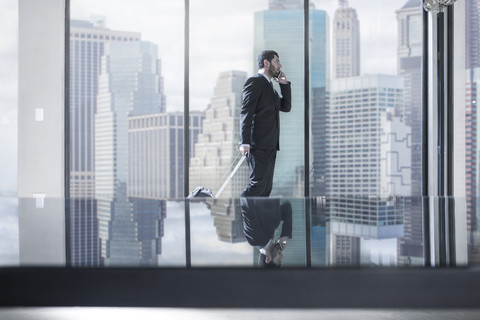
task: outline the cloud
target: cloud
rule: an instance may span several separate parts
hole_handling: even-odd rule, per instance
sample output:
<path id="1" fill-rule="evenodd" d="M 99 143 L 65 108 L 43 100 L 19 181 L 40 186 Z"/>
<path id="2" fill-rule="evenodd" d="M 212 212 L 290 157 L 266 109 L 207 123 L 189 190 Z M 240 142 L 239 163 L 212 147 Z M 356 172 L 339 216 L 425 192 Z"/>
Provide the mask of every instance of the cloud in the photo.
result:
<path id="1" fill-rule="evenodd" d="M 17 154 L 17 110 L 18 80 L 18 0 L 3 0 L 1 5 L 0 16 L 0 28 L 5 31 L 0 38 L 0 139 L 0 177 L 0 192 L 13 192 L 17 189 L 16 185 L 17 176 L 16 172 Z"/>
<path id="2" fill-rule="evenodd" d="M 219 73 L 228 70 L 245 70 L 250 76 L 254 71 L 253 41 L 254 13 L 268 8 L 268 0 L 245 0 L 240 2 L 231 0 L 190 1 L 190 41 L 189 46 L 190 58 L 190 104 L 192 110 L 203 110 L 209 102 Z M 183 110 L 183 99 L 170 99 L 170 96 L 178 96 L 183 94 L 184 34 L 184 3 L 180 1 L 155 1 L 141 0 L 136 3 L 125 1 L 120 4 L 118 0 L 97 1 L 93 0 L 84 0 L 71 2 L 71 18 L 86 19 L 92 14 L 106 15 L 107 27 L 112 29 L 141 32 L 143 39 L 157 44 L 162 62 L 162 72 L 165 82 L 168 109 Z M 395 11 L 405 3 L 398 0 L 349 0 L 349 6 L 357 10 L 361 26 L 361 51 L 363 73 L 378 73 L 396 69 L 396 26 Z M 338 5 L 338 0 L 314 0 L 317 9 L 327 11 L 331 22 Z"/>
<path id="3" fill-rule="evenodd" d="M 192 265 L 199 266 L 218 266 L 222 265 L 235 266 L 244 266 L 251 265 L 253 250 L 246 242 L 238 243 L 229 243 L 220 241 L 216 233 L 216 229 L 213 223 L 213 218 L 210 213 L 204 202 L 190 202 L 190 223 L 191 253 Z M 159 259 L 159 264 L 163 266 L 167 265 L 180 266 L 185 265 L 185 209 L 183 201 L 169 201 L 167 204 L 167 216 L 164 227 L 165 235 L 162 239 L 162 253 Z"/>
<path id="4" fill-rule="evenodd" d="M 0 197 L 0 222 L 1 220 L 0 229 L 0 266 L 17 266 L 19 263 L 19 236 L 18 213 L 18 202 L 16 198 Z"/>
<path id="5" fill-rule="evenodd" d="M 0 14 L 0 26 L 4 32 L 2 32 L 2 36 L 0 38 L 0 61 L 16 59 L 18 42 L 18 0 L 2 0 Z M 5 32 L 6 29 L 9 32 Z"/>

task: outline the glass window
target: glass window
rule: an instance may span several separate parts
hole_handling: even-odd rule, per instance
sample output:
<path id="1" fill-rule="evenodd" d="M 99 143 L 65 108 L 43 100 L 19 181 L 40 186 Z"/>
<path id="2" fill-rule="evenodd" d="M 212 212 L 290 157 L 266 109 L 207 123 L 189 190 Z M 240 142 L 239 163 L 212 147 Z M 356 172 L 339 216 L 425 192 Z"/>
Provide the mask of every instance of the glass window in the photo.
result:
<path id="1" fill-rule="evenodd" d="M 331 232 L 324 241 L 331 244 L 332 252 L 327 256 L 332 265 L 353 264 L 398 265 L 423 264 L 422 209 L 421 205 L 422 131 L 421 69 L 422 53 L 422 9 L 420 1 L 394 1 L 372 0 L 366 6 L 363 0 L 338 1 L 314 1 L 315 7 L 310 7 L 311 30 L 310 67 L 312 91 L 311 116 L 311 127 L 312 161 L 310 190 L 312 195 L 327 197 L 318 210 L 326 215 L 326 219 L 313 219 L 314 223 L 322 220 Z M 370 167 L 359 167 L 354 174 L 350 169 L 360 161 L 371 162 Z M 371 96 L 379 99 L 360 99 L 363 92 L 370 92 Z M 326 22 L 324 27 L 316 20 L 316 16 L 325 16 Z M 357 219 L 344 220 L 353 212 L 357 212 Z M 320 39 L 330 37 L 331 41 L 325 46 Z M 381 217 L 383 211 L 390 211 L 393 215 Z M 368 179 L 354 179 L 360 175 Z M 359 199 L 366 200 L 360 206 Z M 362 140 L 369 143 L 360 144 Z"/>
<path id="2" fill-rule="evenodd" d="M 94 265 L 157 265 L 161 259 L 163 230 L 169 224 L 166 219 L 168 208 L 177 208 L 167 216 L 174 217 L 181 212 L 177 207 L 167 205 L 164 199 L 183 197 L 183 142 L 175 139 L 183 135 L 183 128 L 166 119 L 183 118 L 184 100 L 184 3 L 180 1 L 110 1 L 70 0 L 70 27 L 70 195 L 72 199 L 70 207 L 70 245 L 72 265 L 83 265 L 89 261 Z M 158 127 L 150 125 L 158 119 L 163 119 Z M 89 256 L 85 255 L 83 246 L 88 246 Z"/>
<path id="3" fill-rule="evenodd" d="M 240 157 L 238 146 L 240 139 L 240 115 L 242 107 L 242 90 L 248 78 L 264 79 L 262 75 L 258 75 L 259 67 L 256 60 L 259 53 L 264 50 L 274 50 L 278 55 L 283 71 L 291 85 L 292 112 L 279 112 L 280 126 L 279 150 L 277 154 L 271 196 L 300 197 L 304 195 L 304 102 L 304 2 L 300 0 L 291 1 L 269 0 L 226 1 L 222 0 L 190 1 L 190 110 L 199 110 L 205 113 L 202 130 L 194 147 L 194 152 L 190 161 L 190 187 L 206 186 L 216 194 Z M 238 255 L 238 264 L 251 263 L 252 247 L 245 246 L 244 238 L 239 245 L 238 221 L 241 227 L 240 209 L 230 204 L 227 209 L 218 205 L 212 206 L 210 214 L 211 224 L 215 225 L 220 242 L 234 242 L 221 245 L 234 253 L 243 252 L 247 247 L 250 257 Z M 289 265 L 305 265 L 305 218 L 304 203 L 296 201 L 292 206 L 294 219 L 293 228 L 298 230 L 289 247 L 299 253 L 287 255 L 283 263 Z M 249 168 L 244 162 L 230 183 L 223 191 L 221 198 L 238 198 L 248 184 Z M 192 229 L 192 266 L 206 263 L 195 252 L 200 235 Z M 265 80 L 265 93 L 274 99 L 275 95 Z M 274 90 L 281 95 L 283 90 L 274 79 Z M 217 247 L 209 242 L 210 246 L 204 247 L 204 251 L 215 251 Z M 258 127 L 268 125 L 259 121 L 255 123 Z M 253 247 L 253 253 L 258 255 L 258 250 Z M 201 217 L 192 217 L 195 221 Z M 271 118 L 275 120 L 275 112 Z"/>
<path id="4" fill-rule="evenodd" d="M 288 113 L 280 112 L 280 148 L 276 160 L 272 195 L 293 196 L 303 196 L 304 135 L 304 104 L 303 1 L 280 1 L 254 0 L 242 1 L 206 0 L 208 1 L 190 1 L 190 110 L 205 110 L 205 118 L 203 122 L 203 130 L 195 147 L 194 155 L 190 163 L 190 184 L 191 188 L 201 185 L 207 186 L 217 193 L 231 166 L 239 156 L 238 145 L 240 139 L 239 132 L 240 112 L 242 105 L 242 88 L 248 77 L 256 76 L 259 69 L 256 61 L 257 55 L 264 50 L 273 50 L 278 53 L 283 72 L 291 82 L 292 98 L 292 111 Z M 236 175 L 233 182 L 221 194 L 225 197 L 238 197 L 246 186 L 248 179 L 248 168 L 245 163 Z M 275 90 L 281 94 L 280 86 L 274 81 Z"/>

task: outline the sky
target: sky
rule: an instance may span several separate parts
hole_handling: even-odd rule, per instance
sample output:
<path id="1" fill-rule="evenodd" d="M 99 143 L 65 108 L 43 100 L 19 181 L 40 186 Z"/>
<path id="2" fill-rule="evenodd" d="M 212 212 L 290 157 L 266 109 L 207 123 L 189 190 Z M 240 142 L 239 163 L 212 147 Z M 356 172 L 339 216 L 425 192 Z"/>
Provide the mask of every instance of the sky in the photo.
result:
<path id="1" fill-rule="evenodd" d="M 19 262 L 19 234 L 18 207 L 18 200 L 13 197 L 0 197 L 0 266 L 17 266 Z"/>
<path id="2" fill-rule="evenodd" d="M 223 242 L 218 239 L 216 227 L 214 225 L 214 219 L 204 202 L 192 202 L 190 207 L 191 227 L 191 256 L 192 266 L 251 266 L 253 262 L 253 248 L 245 241 L 234 243 Z M 166 206 L 167 212 L 164 221 L 164 234 L 161 239 L 162 253 L 158 257 L 158 265 L 166 267 L 180 267 L 185 266 L 185 220 L 184 201 L 167 201 Z M 17 266 L 19 262 L 19 223 L 17 210 L 18 202 L 16 198 L 0 197 L 0 266 Z M 49 224 L 37 225 L 38 230 L 49 230 Z M 23 243 L 35 243 L 30 240 Z M 29 237 L 28 233 L 22 235 Z M 28 248 L 24 248 L 27 253 Z M 48 248 L 44 251 L 48 253 Z"/>
<path id="3" fill-rule="evenodd" d="M 209 104 L 218 75 L 223 71 L 234 70 L 247 71 L 250 76 L 253 71 L 253 13 L 268 8 L 268 0 L 191 0 L 190 5 L 190 106 L 192 110 L 203 110 Z M 109 29 L 141 32 L 143 40 L 150 41 L 158 45 L 160 58 L 162 62 L 162 74 L 165 80 L 165 90 L 167 97 L 167 109 L 172 110 L 183 110 L 183 98 L 184 8 L 183 1 L 160 1 L 142 0 L 134 1 L 104 0 L 100 2 L 95 0 L 71 0 L 71 18 L 88 20 L 91 14 L 104 15 Z M 362 69 L 364 73 L 396 73 L 396 27 L 395 11 L 405 4 L 407 0 L 350 0 L 349 5 L 357 10 L 361 27 Z M 332 22 L 338 0 L 313 0 L 317 9 L 327 11 Z"/>
<path id="4" fill-rule="evenodd" d="M 191 258 L 192 266 L 219 266 L 223 265 L 236 266 L 245 266 L 252 265 L 253 257 L 253 248 L 245 241 L 237 243 L 231 243 L 219 241 L 214 223 L 214 218 L 210 215 L 210 211 L 206 206 L 204 202 L 191 202 L 190 208 L 191 242 Z M 162 253 L 159 257 L 159 266 L 178 266 L 185 265 L 185 219 L 184 202 L 169 201 L 167 204 L 167 216 L 164 222 L 164 227 L 165 233 L 162 239 Z"/>
<path id="5" fill-rule="evenodd" d="M 253 13 L 268 8 L 268 0 L 190 0 L 190 110 L 204 110 L 210 102 L 218 75 L 223 71 L 234 70 L 247 71 L 248 75 L 253 74 Z M 162 64 L 162 72 L 165 82 L 165 90 L 168 111 L 183 110 L 184 76 L 184 2 L 167 0 L 162 1 L 142 0 L 71 0 L 71 19 L 87 19 L 92 15 L 105 15 L 107 27 L 114 30 L 134 31 L 142 33 L 142 39 L 156 44 Z M 0 40 L 0 193 L 15 193 L 17 186 L 17 98 L 18 64 L 18 0 L 0 0 L 0 29 L 12 32 L 3 32 Z M 349 6 L 356 9 L 360 20 L 361 40 L 362 73 L 381 73 L 394 74 L 396 70 L 396 24 L 395 11 L 405 4 L 407 0 L 349 0 Z M 331 23 L 338 0 L 312 0 L 317 9 L 327 11 Z"/>
<path id="6" fill-rule="evenodd" d="M 0 0 L 0 29 L 3 33 L 0 37 L 0 195 L 5 192 L 15 193 L 17 186 L 17 120 L 18 56 L 17 58 L 18 50 L 18 0 Z M 9 29 L 9 33 L 4 31 Z"/>

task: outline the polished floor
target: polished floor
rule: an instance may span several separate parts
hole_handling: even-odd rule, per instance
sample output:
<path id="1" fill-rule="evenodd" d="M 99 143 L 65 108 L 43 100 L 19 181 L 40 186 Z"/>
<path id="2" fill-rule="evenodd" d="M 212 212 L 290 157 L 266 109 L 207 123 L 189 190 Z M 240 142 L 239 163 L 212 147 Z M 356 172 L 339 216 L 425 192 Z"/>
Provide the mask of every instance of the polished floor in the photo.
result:
<path id="1" fill-rule="evenodd" d="M 200 309 L 146 308 L 77 308 L 14 308 L 0 309 L 0 320 L 77 320 L 86 319 L 90 320 L 105 319 L 121 320 L 126 319 L 140 319 L 145 320 L 170 319 L 181 320 L 185 319 L 212 320 L 220 319 L 239 320 L 251 320 L 270 319 L 274 317 L 280 317 L 284 319 L 307 320 L 327 319 L 332 320 L 405 320 L 409 319 L 422 320 L 457 320 L 480 319 L 480 310 L 451 309 L 445 310 L 433 310 L 429 309 L 409 310 L 375 309 L 282 309 Z"/>

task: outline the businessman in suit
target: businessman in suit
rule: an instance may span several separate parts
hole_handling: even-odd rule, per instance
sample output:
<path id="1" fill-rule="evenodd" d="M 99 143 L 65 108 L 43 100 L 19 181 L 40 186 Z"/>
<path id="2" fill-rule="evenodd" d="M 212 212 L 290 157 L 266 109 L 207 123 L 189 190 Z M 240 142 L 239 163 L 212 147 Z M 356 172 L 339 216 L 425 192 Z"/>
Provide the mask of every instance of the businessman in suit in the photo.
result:
<path id="1" fill-rule="evenodd" d="M 282 252 L 286 247 L 288 240 L 292 238 L 292 208 L 290 202 L 285 199 L 281 205 L 279 198 L 270 198 L 261 197 L 257 198 L 240 198 L 244 235 L 248 243 L 259 249 L 259 264 L 261 267 L 270 268 L 280 267 L 283 256 Z M 282 222 L 282 231 L 279 239 L 274 240 L 275 231 L 279 226 Z"/>
<path id="2" fill-rule="evenodd" d="M 265 50 L 258 55 L 257 62 L 259 69 L 258 74 L 249 78 L 244 85 L 242 96 L 242 106 L 240 116 L 240 152 L 247 156 L 250 172 L 250 180 L 240 197 L 267 197 L 271 194 L 277 150 L 279 150 L 280 122 L 279 111 L 287 112 L 291 111 L 291 85 L 286 76 L 281 70 L 282 66 L 277 53 L 271 50 Z M 273 87 L 273 81 L 278 82 L 281 90 L 281 98 Z"/>

